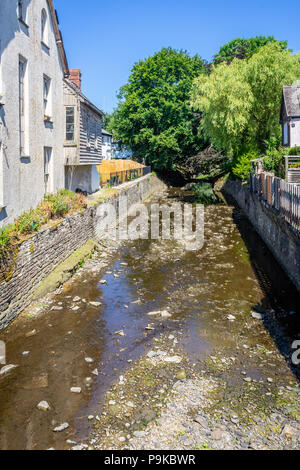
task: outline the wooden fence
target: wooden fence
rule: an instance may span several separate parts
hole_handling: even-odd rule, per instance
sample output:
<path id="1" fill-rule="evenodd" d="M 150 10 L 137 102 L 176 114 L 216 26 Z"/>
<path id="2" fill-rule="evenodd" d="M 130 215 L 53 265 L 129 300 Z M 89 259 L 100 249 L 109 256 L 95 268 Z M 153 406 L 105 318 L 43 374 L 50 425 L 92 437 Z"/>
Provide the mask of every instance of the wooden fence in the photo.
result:
<path id="1" fill-rule="evenodd" d="M 117 185 L 131 180 L 132 179 L 142 176 L 146 174 L 144 169 L 148 168 L 143 165 L 131 160 L 113 160 L 109 161 L 103 161 L 101 165 L 97 166 L 98 171 L 100 175 L 101 181 L 101 186 L 110 185 Z"/>
<path id="2" fill-rule="evenodd" d="M 300 231 L 300 185 L 289 183 L 269 173 L 263 172 L 259 174 L 251 174 L 250 181 L 250 188 L 252 193 L 255 194 L 265 202 L 269 206 L 273 208 L 289 223 L 298 231 Z"/>

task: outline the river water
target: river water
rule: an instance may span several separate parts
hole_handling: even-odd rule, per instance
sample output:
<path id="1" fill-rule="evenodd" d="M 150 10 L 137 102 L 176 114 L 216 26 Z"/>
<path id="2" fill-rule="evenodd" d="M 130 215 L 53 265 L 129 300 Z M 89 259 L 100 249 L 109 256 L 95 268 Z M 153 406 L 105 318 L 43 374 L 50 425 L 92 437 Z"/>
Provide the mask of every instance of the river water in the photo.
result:
<path id="1" fill-rule="evenodd" d="M 92 425 L 87 416 L 100 414 L 105 392 L 130 365 L 148 350 L 152 338 L 164 331 L 178 329 L 183 333 L 181 346 L 194 364 L 216 350 L 237 357 L 237 372 L 242 369 L 256 379 L 270 377 L 284 385 L 297 384 L 300 371 L 287 365 L 291 355 L 291 345 L 300 335 L 300 302 L 296 290 L 240 210 L 230 204 L 221 203 L 205 209 L 205 247 L 197 252 L 189 252 L 174 241 L 150 241 L 124 242 L 114 252 L 94 258 L 53 298 L 27 310 L 6 330 L 0 334 L 0 339 L 6 343 L 8 364 L 18 365 L 14 371 L 0 379 L 0 449 L 69 449 L 71 444 L 66 441 L 87 442 Z M 172 314 L 172 318 L 156 326 L 155 330 L 144 333 L 150 320 L 146 313 L 167 308 Z M 255 345 L 274 353 L 271 360 L 263 364 L 254 356 L 248 357 L 247 349 Z M 170 189 L 168 194 L 160 195 L 157 200 L 162 202 L 185 201 L 189 195 L 177 189 Z M 270 312 L 267 321 L 257 321 L 250 316 L 257 305 L 264 311 Z M 37 404 L 44 400 L 52 407 L 47 413 L 37 410 Z M 70 427 L 62 433 L 54 433 L 53 428 L 67 422 Z M 81 387 L 81 394 L 70 393 L 71 387 Z M 114 333 L 124 330 L 126 336 L 122 337 Z M 237 374 L 229 379 L 239 384 Z M 98 307 L 90 302 L 102 303 Z"/>

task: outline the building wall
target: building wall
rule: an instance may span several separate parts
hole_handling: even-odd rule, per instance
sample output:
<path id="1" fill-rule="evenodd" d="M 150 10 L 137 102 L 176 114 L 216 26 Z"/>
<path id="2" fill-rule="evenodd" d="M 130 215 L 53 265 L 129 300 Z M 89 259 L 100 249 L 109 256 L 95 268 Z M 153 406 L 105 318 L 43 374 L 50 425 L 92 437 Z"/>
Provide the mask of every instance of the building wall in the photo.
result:
<path id="1" fill-rule="evenodd" d="M 78 189 L 92 193 L 99 190 L 100 184 L 99 175 L 95 163 L 100 164 L 102 160 L 102 120 L 99 115 L 80 102 L 80 97 L 68 84 L 65 80 L 63 84 L 64 94 L 64 132 L 65 134 L 66 119 L 65 110 L 67 106 L 74 106 L 75 110 L 75 123 L 74 142 L 66 142 L 66 135 L 64 135 L 64 160 L 66 165 L 65 174 L 66 188 L 75 191 Z M 89 131 L 89 146 L 87 136 Z M 90 128 L 88 132 L 87 123 Z"/>
<path id="2" fill-rule="evenodd" d="M 300 146 L 300 118 L 296 119 L 293 119 L 291 123 L 290 124 L 290 147 Z"/>
<path id="3" fill-rule="evenodd" d="M 5 106 L 0 109 L 0 137 L 1 141 L 0 184 L 0 200 L 3 207 L 0 213 L 0 220 L 12 222 L 16 216 L 32 207 L 36 206 L 43 197 L 45 189 L 44 178 L 44 147 L 52 147 L 52 160 L 50 166 L 50 190 L 54 192 L 64 187 L 63 140 L 63 106 L 63 90 L 62 86 L 63 70 L 56 42 L 47 0 L 25 0 L 27 27 L 18 20 L 17 9 L 18 2 L 14 0 L 0 0 L 0 32 L 1 50 L 0 79 L 0 93 L 5 95 Z M 26 103 L 25 126 L 26 139 L 25 146 L 25 158 L 20 158 L 19 135 L 19 62 L 20 56 L 27 61 L 25 81 L 25 99 Z M 51 78 L 51 87 L 50 98 L 52 102 L 51 116 L 53 123 L 44 124 L 43 81 L 44 74 Z M 41 14 L 43 7 L 46 11 L 48 19 L 48 43 L 49 49 L 41 44 Z"/>
<path id="4" fill-rule="evenodd" d="M 102 120 L 98 114 L 92 110 L 84 103 L 80 103 L 80 164 L 92 164 L 97 165 L 101 164 L 102 158 Z"/>

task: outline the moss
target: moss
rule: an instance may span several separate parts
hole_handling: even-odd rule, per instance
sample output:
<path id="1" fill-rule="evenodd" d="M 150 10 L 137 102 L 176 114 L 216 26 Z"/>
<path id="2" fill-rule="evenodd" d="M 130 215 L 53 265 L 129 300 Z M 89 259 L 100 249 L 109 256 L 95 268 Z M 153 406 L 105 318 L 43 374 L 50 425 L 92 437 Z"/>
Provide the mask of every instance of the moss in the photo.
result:
<path id="1" fill-rule="evenodd" d="M 19 248 L 17 245 L 16 247 L 12 247 L 7 253 L 5 257 L 1 259 L 0 270 L 0 285 L 3 281 L 4 282 L 8 283 L 13 277 L 15 270 L 15 265 L 19 255 Z"/>
<path id="2" fill-rule="evenodd" d="M 90 240 L 82 247 L 77 250 L 66 260 L 62 263 L 56 267 L 54 271 L 42 281 L 34 293 L 32 300 L 36 300 L 42 297 L 48 293 L 52 292 L 58 288 L 74 275 L 75 272 L 83 266 L 87 259 L 89 259 L 92 255 L 98 248 L 98 244 L 94 241 Z"/>

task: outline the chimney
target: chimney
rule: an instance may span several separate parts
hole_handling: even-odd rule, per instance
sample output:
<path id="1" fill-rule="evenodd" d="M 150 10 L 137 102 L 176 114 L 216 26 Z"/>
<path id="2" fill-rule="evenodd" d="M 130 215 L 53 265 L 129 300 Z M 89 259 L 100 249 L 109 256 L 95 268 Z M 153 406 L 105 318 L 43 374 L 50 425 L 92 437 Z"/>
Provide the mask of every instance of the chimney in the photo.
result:
<path id="1" fill-rule="evenodd" d="M 81 70 L 79 69 L 70 69 L 70 74 L 69 78 L 80 90 L 81 88 L 81 76 L 82 78 Z"/>

